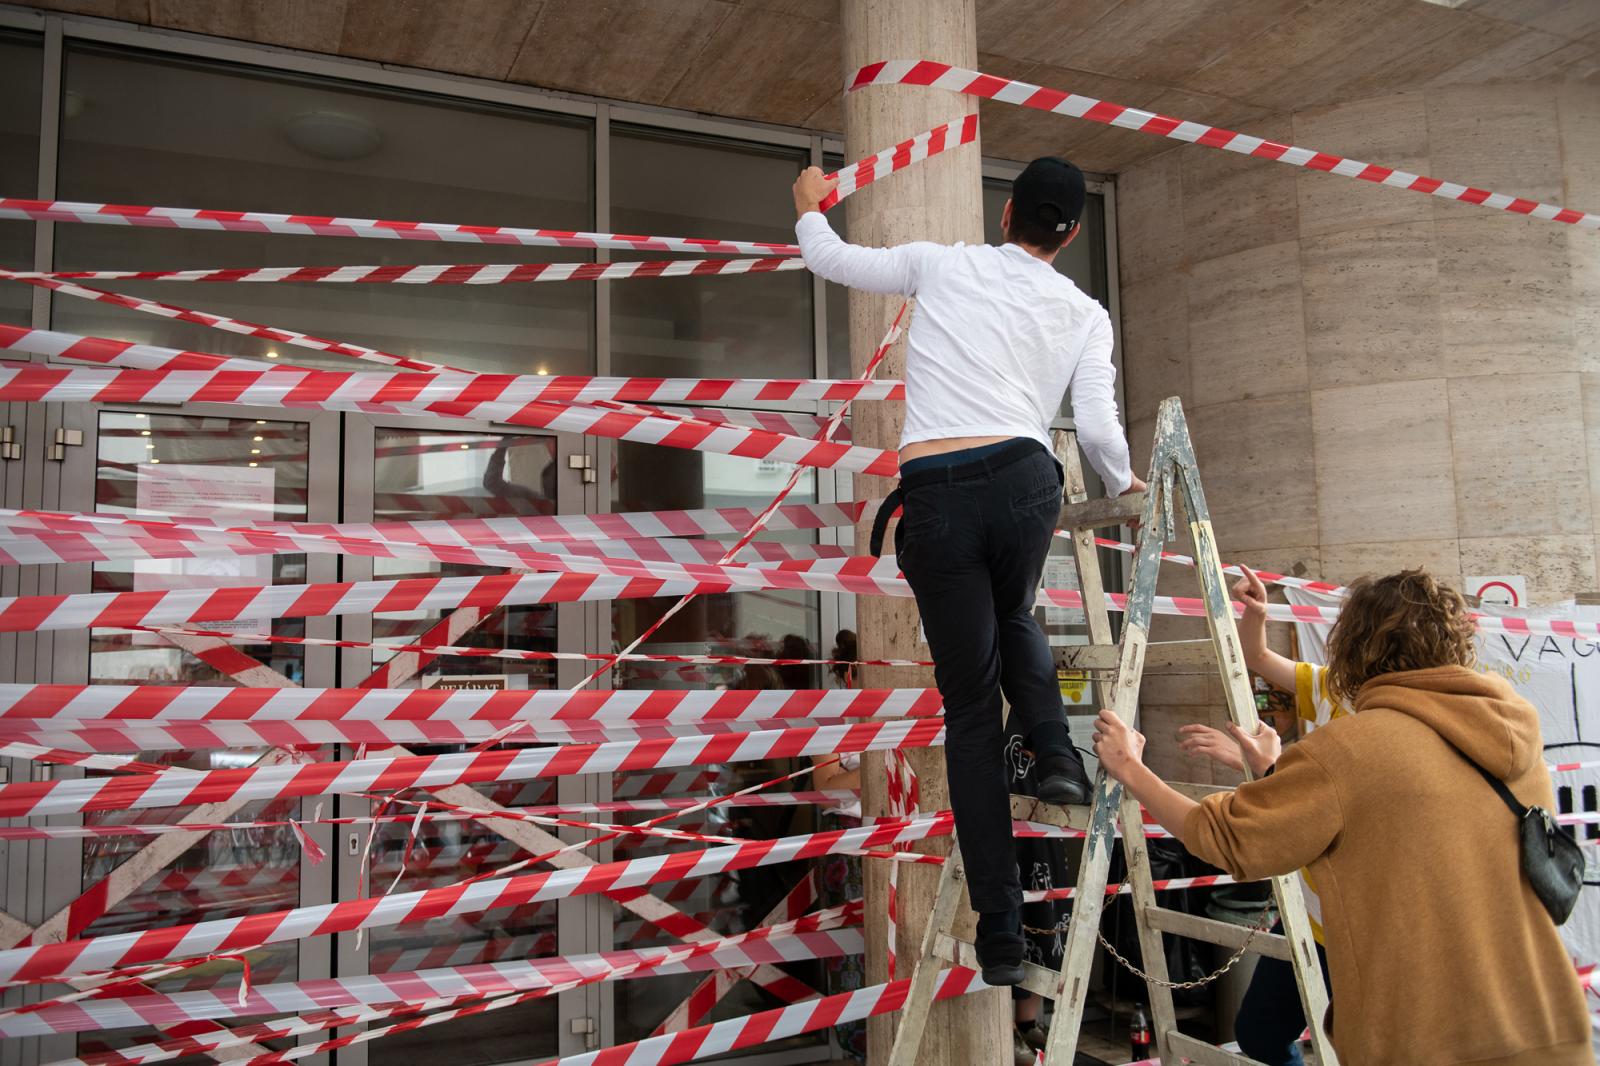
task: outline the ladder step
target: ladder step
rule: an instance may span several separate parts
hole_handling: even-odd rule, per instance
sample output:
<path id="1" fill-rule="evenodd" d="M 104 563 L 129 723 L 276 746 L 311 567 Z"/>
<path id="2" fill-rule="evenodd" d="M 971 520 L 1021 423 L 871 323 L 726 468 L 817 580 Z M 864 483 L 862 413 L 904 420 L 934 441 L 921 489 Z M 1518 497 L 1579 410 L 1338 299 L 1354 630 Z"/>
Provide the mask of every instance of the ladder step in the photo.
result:
<path id="1" fill-rule="evenodd" d="M 1180 670 L 1187 667 L 1198 667 L 1208 671 L 1216 669 L 1217 661 L 1214 647 L 1209 640 L 1188 640 L 1189 641 L 1154 642 L 1146 645 L 1143 663 L 1144 670 Z M 1058 646 L 1053 649 L 1057 668 L 1095 672 L 1114 672 L 1120 667 L 1121 649 L 1119 645 L 1084 644 Z"/>
<path id="2" fill-rule="evenodd" d="M 1144 662 L 1146 668 L 1166 668 L 1184 666 L 1196 666 L 1215 667 L 1217 663 L 1216 649 L 1212 642 L 1206 639 L 1179 641 L 1147 643 Z"/>
<path id="3" fill-rule="evenodd" d="M 1168 786 L 1183 795 L 1198 802 L 1208 796 L 1220 793 L 1235 791 L 1235 786 L 1173 781 L 1168 781 Z"/>
<path id="4" fill-rule="evenodd" d="M 1188 1061 L 1203 1066 L 1263 1066 L 1259 1061 L 1231 1052 L 1184 1034 L 1176 1030 L 1171 1030 L 1167 1035 L 1167 1041 L 1172 1051 Z"/>
<path id="5" fill-rule="evenodd" d="M 1157 906 L 1144 908 L 1143 914 L 1153 927 L 1161 931 L 1200 940 L 1236 951 L 1248 941 L 1250 952 L 1290 962 L 1294 961 L 1289 942 L 1283 935 L 1257 931 L 1252 938 L 1250 928 Z"/>
<path id="6" fill-rule="evenodd" d="M 1027 990 L 1052 1000 L 1059 998 L 1061 991 L 1061 973 L 1031 963 L 1023 962 L 1024 978 L 1021 984 Z M 943 933 L 937 941 L 934 954 L 939 958 L 951 964 L 975 970 L 981 970 L 973 944 Z"/>
<path id="7" fill-rule="evenodd" d="M 1116 497 L 1095 499 L 1079 503 L 1068 503 L 1063 505 L 1058 522 L 1058 528 L 1070 531 L 1100 528 L 1121 525 L 1142 516 L 1146 493 L 1139 492 Z"/>
<path id="8" fill-rule="evenodd" d="M 1099 672 L 1114 672 L 1119 668 L 1121 653 L 1120 645 L 1083 644 L 1058 646 L 1053 649 L 1057 667 L 1063 669 Z"/>
<path id="9" fill-rule="evenodd" d="M 1079 830 L 1087 829 L 1092 808 L 1086 805 L 1064 806 L 1050 804 L 1033 797 L 1013 795 L 1011 799 L 1012 818 Z"/>

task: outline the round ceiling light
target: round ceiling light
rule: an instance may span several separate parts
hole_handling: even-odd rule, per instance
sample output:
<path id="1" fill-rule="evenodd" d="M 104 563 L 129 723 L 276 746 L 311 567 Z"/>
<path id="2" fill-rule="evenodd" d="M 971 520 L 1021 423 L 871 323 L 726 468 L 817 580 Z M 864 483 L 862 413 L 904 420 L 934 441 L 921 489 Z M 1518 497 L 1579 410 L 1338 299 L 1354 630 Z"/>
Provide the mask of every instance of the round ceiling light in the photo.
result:
<path id="1" fill-rule="evenodd" d="M 381 132 L 370 121 L 357 115 L 332 111 L 312 111 L 293 116 L 284 123 L 284 134 L 289 143 L 304 153 L 316 158 L 335 161 L 352 161 L 370 156 L 380 148 L 383 140 Z"/>

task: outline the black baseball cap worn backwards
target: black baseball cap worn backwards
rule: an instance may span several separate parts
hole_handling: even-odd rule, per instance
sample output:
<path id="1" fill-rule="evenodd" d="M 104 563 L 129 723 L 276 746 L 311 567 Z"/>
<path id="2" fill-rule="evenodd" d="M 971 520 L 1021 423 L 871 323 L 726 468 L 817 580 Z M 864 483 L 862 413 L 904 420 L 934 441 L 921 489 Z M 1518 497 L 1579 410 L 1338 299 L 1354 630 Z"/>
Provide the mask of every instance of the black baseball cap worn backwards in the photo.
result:
<path id="1" fill-rule="evenodd" d="M 1014 180 L 1012 190 L 1012 210 L 1014 216 L 1024 218 L 1060 233 L 1067 233 L 1080 219 L 1086 199 L 1085 178 L 1078 166 L 1058 157 L 1048 156 L 1035 159 Z"/>

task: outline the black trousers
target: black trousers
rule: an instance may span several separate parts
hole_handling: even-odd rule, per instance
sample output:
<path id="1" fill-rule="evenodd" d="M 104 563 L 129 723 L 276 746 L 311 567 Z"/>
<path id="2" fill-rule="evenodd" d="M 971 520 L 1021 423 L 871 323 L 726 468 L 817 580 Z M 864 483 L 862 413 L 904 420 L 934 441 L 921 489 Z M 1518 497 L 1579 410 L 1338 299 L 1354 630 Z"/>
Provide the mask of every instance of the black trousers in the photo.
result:
<path id="1" fill-rule="evenodd" d="M 1263 956 L 1259 960 L 1235 1020 L 1235 1036 L 1245 1054 L 1269 1066 L 1301 1066 L 1304 1060 L 1298 1045 L 1299 1038 L 1307 1023 L 1292 965 L 1288 962 Z M 1325 983 L 1330 979 L 1324 948 L 1319 943 L 1317 952 Z M 1282 932 L 1280 923 L 1274 926 L 1273 933 Z"/>
<path id="2" fill-rule="evenodd" d="M 1029 737 L 1041 723 L 1055 722 L 1054 733 L 1064 741 L 1065 715 L 1050 647 L 1033 614 L 1035 596 L 1062 503 L 1062 474 L 1053 456 L 1038 442 L 1020 439 L 971 461 L 930 469 L 909 471 L 901 480 L 903 512 L 896 534 L 898 561 L 915 595 L 945 708 L 947 777 L 971 903 L 976 911 L 1004 911 L 1023 903 L 1010 815 L 1002 694 L 1012 709 L 1011 731 Z"/>

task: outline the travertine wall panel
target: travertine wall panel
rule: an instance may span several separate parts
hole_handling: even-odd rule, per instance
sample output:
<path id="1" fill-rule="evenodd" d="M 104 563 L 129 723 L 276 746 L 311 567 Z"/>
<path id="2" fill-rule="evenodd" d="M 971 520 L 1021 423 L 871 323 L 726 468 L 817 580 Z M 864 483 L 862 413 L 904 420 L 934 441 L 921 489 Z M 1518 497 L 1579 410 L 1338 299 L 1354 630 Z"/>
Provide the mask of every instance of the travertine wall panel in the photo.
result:
<path id="1" fill-rule="evenodd" d="M 1193 147 L 1139 165 L 1118 176 L 1119 251 L 1124 294 L 1124 370 L 1135 451 L 1144 462 L 1154 405 L 1174 391 L 1184 399 L 1224 557 L 1340 581 L 1421 565 L 1453 584 L 1470 574 L 1522 574 L 1535 605 L 1600 588 L 1600 236 L 1543 221 Z M 1592 210 L 1600 208 L 1600 85 L 1551 80 L 1435 87 L 1298 111 L 1259 134 L 1451 181 Z M 1207 779 L 1176 751 L 1175 724 L 1219 713 L 1208 687 L 1173 679 L 1146 692 L 1153 757 L 1172 772 Z"/>
<path id="2" fill-rule="evenodd" d="M 1449 402 L 1461 536 L 1465 537 L 1593 532 L 1581 382 L 1577 374 L 1494 375 L 1451 380 Z"/>
<path id="3" fill-rule="evenodd" d="M 1592 579 L 1596 561 L 1594 537 L 1588 535 L 1565 536 L 1463 538 L 1460 542 L 1460 558 L 1463 575 L 1520 574 L 1526 577 L 1530 601 L 1548 603 L 1564 597 L 1569 589 L 1587 586 Z"/>
<path id="4" fill-rule="evenodd" d="M 1446 382 L 1436 379 L 1317 390 L 1312 399 L 1319 532 L 1322 544 L 1440 538 L 1458 535 L 1449 425 L 1439 414 L 1447 401 Z"/>
<path id="5" fill-rule="evenodd" d="M 1158 398 L 1174 391 L 1185 399 L 1224 551 L 1242 557 L 1305 547 L 1335 579 L 1422 562 L 1455 579 L 1497 558 L 1505 572 L 1526 573 L 1542 600 L 1600 587 L 1592 562 L 1600 503 L 1600 237 L 1547 222 L 1188 147 L 1119 175 L 1119 249 L 1126 302 L 1123 336 L 1125 375 L 1137 451 Z M 1455 181 L 1585 207 L 1600 205 L 1600 87 L 1576 81 L 1447 86 L 1307 109 L 1288 118 L 1294 141 Z M 1276 121 L 1252 133 L 1285 137 Z"/>
<path id="6" fill-rule="evenodd" d="M 1428 142 L 1426 106 L 1421 94 L 1409 94 L 1298 113 L 1293 116 L 1294 143 L 1308 146 L 1337 145 L 1339 150 L 1364 161 L 1382 161 L 1383 165 L 1422 174 L 1432 173 L 1425 149 Z M 1298 174 L 1299 230 L 1303 236 L 1390 224 L 1432 220 L 1431 201 L 1400 189 L 1366 187 L 1334 175 L 1308 171 Z"/>
<path id="7" fill-rule="evenodd" d="M 1567 233 L 1553 224 L 1476 209 L 1483 217 L 1448 216 L 1433 223 L 1443 327 L 1442 340 L 1449 376 L 1578 370 L 1572 323 L 1572 282 Z"/>
<path id="8" fill-rule="evenodd" d="M 1303 287 L 1306 360 L 1310 388 L 1329 388 L 1383 381 L 1411 381 L 1445 376 L 1439 283 L 1430 222 L 1408 222 L 1306 236 L 1296 244 Z"/>
<path id="9" fill-rule="evenodd" d="M 1223 151 L 1187 150 L 1178 152 L 1183 195 L 1184 251 L 1190 262 L 1198 262 L 1234 252 L 1297 238 L 1297 211 L 1296 172 L 1285 166 L 1262 166 L 1263 161 Z M 1287 140 L 1291 133 L 1286 124 L 1281 128 L 1275 125 L 1251 126 L 1240 132 L 1276 140 Z"/>
<path id="10" fill-rule="evenodd" d="M 1149 361 L 1136 378 L 1130 377 L 1125 382 L 1126 417 L 1131 422 L 1153 418 L 1161 400 L 1170 395 L 1190 395 L 1190 362 L 1186 355 L 1188 339 L 1188 280 L 1184 274 L 1174 271 L 1157 275 L 1149 280 L 1125 285 L 1120 290 L 1123 345 L 1149 354 Z"/>
<path id="11" fill-rule="evenodd" d="M 1247 559 L 1251 551 L 1289 544 L 1308 544 L 1317 540 L 1310 398 L 1305 392 L 1195 408 L 1186 412 L 1203 474 L 1202 482 L 1211 518 L 1224 549 Z"/>
<path id="12" fill-rule="evenodd" d="M 1307 383 L 1301 275 L 1298 242 L 1287 241 L 1209 259 L 1191 267 L 1188 279 L 1188 345 L 1193 402 L 1198 406 L 1286 393 L 1304 393 Z"/>

